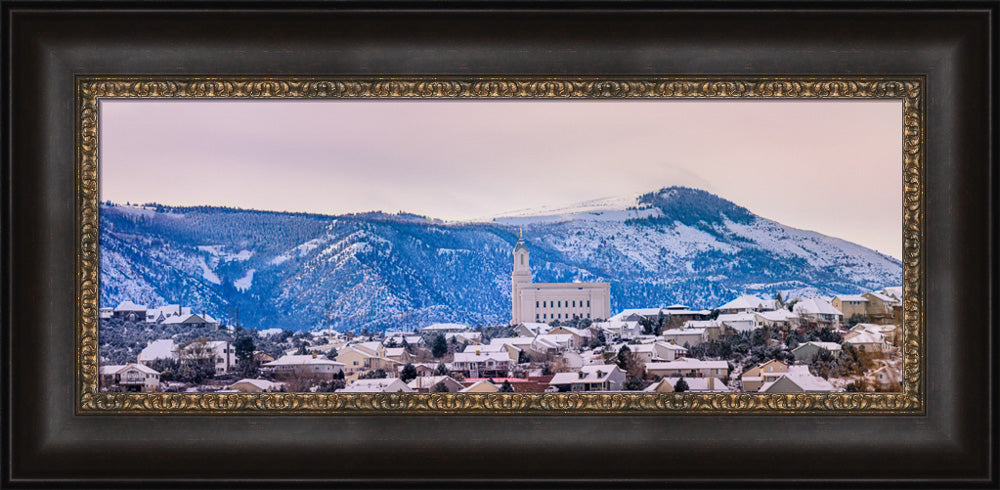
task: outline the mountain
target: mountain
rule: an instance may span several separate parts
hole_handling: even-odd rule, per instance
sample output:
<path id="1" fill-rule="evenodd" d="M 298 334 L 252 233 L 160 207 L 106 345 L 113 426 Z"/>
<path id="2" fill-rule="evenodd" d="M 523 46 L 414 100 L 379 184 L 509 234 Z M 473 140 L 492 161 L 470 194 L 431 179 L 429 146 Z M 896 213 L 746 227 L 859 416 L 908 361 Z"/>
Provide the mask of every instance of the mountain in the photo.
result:
<path id="1" fill-rule="evenodd" d="M 210 207 L 125 206 L 106 204 L 101 206 L 101 304 L 109 307 L 127 299 L 142 303 L 180 303 L 224 318 L 239 309 L 241 323 L 250 327 L 301 330 L 330 325 L 337 329 L 413 327 L 437 320 L 481 324 L 509 321 L 511 254 L 521 228 L 531 250 L 531 262 L 536 282 L 611 281 L 613 310 L 681 303 L 698 308 L 712 308 L 744 292 L 770 296 L 779 291 L 822 294 L 855 293 L 901 284 L 902 266 L 898 260 L 847 241 L 782 225 L 705 191 L 672 186 L 643 195 L 591 201 L 562 208 L 525 210 L 470 222 L 447 222 L 410 214 L 366 213 L 334 216 Z"/>

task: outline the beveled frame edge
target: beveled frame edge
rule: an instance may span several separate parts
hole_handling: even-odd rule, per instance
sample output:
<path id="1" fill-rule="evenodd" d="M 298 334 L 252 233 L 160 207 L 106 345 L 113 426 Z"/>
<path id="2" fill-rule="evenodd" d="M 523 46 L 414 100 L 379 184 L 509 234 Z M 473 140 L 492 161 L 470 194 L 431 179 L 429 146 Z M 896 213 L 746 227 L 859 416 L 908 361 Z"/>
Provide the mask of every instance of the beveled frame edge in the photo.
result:
<path id="1" fill-rule="evenodd" d="M 685 414 L 842 415 L 881 414 L 924 415 L 925 405 L 924 244 L 924 185 L 926 78 L 921 76 L 737 77 L 728 76 L 664 77 L 591 76 L 573 77 L 450 77 L 446 76 L 328 77 L 102 76 L 76 76 L 75 92 L 76 218 L 77 239 L 76 284 L 76 413 L 80 415 L 115 414 L 318 414 L 569 414 L 620 414 L 641 415 Z M 773 394 L 739 393 L 520 393 L 504 394 L 278 393 L 110 393 L 98 391 L 99 230 L 98 147 L 99 100 L 103 99 L 369 99 L 392 98 L 431 99 L 833 99 L 897 99 L 902 101 L 903 271 L 903 377 L 902 392 Z"/>

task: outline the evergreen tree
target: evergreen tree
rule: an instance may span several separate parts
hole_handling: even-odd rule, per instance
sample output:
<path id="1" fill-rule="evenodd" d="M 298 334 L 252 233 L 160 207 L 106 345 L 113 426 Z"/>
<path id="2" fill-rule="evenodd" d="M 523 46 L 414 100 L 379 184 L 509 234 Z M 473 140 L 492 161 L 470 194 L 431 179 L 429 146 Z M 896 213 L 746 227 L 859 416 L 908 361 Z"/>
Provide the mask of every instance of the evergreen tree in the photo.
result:
<path id="1" fill-rule="evenodd" d="M 515 391 L 509 380 L 505 380 L 499 389 L 499 392 L 510 393 L 508 392 L 513 392 Z"/>
<path id="2" fill-rule="evenodd" d="M 446 393 L 450 391 L 444 381 L 442 380 L 435 384 L 432 389 L 432 392 L 439 393 Z"/>
<path id="3" fill-rule="evenodd" d="M 629 366 L 629 358 L 631 354 L 631 349 L 629 349 L 627 345 L 622 345 L 617 354 L 615 363 L 623 370 L 627 370 Z"/>
<path id="4" fill-rule="evenodd" d="M 644 388 L 642 380 L 640 378 L 633 376 L 629 376 L 626 381 L 623 385 L 623 389 L 627 391 L 636 391 L 641 390 Z"/>
<path id="5" fill-rule="evenodd" d="M 448 347 L 447 342 L 444 335 L 439 333 L 432 339 L 431 351 L 433 358 L 440 358 L 445 355 L 448 351 Z"/>
<path id="6" fill-rule="evenodd" d="M 446 375 L 450 375 L 449 371 L 447 367 L 444 363 L 439 363 L 441 364 L 438 364 L 434 372 L 434 374 L 439 376 Z"/>
<path id="7" fill-rule="evenodd" d="M 406 383 L 418 377 L 417 370 L 413 364 L 407 363 L 403 368 L 400 375 L 400 380 Z"/>
<path id="8" fill-rule="evenodd" d="M 679 393 L 685 392 L 689 390 L 689 387 L 683 377 L 680 377 L 674 386 L 674 392 Z"/>

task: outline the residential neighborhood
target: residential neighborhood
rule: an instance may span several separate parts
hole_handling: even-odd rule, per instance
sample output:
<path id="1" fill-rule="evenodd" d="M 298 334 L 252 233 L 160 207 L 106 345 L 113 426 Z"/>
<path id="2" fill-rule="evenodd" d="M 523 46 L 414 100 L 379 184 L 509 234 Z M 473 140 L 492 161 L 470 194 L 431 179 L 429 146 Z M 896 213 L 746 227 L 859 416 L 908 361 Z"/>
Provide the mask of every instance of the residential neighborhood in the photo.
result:
<path id="1" fill-rule="evenodd" d="M 522 237 L 514 248 L 513 291 L 523 296 L 513 303 L 510 323 L 490 325 L 433 323 L 410 330 L 342 332 L 329 328 L 305 333 L 279 329 L 247 330 L 230 316 L 220 321 L 205 312 L 198 314 L 180 304 L 142 305 L 129 301 L 101 310 L 101 389 L 110 391 L 351 392 L 603 392 L 611 391 L 805 393 L 851 391 L 895 391 L 901 389 L 902 287 L 890 287 L 861 294 L 839 294 L 831 297 L 778 294 L 768 298 L 745 293 L 710 309 L 693 309 L 684 304 L 626 309 L 604 318 L 597 315 L 610 311 L 610 286 L 606 283 L 535 284 L 531 282 L 530 249 Z M 526 293 L 537 285 L 544 293 Z"/>
<path id="2" fill-rule="evenodd" d="M 607 319 L 575 319 L 496 325 L 431 324 L 414 331 L 356 333 L 327 330 L 308 332 L 245 329 L 172 305 L 141 307 L 134 304 L 119 305 L 103 320 L 154 336 L 158 331 L 172 334 L 165 338 L 150 338 L 129 357 L 107 358 L 102 350 L 101 389 L 114 391 L 327 392 L 538 392 L 542 393 L 622 391 L 651 392 L 748 392 L 777 393 L 899 390 L 901 381 L 899 288 L 888 288 L 868 294 L 827 297 L 760 297 L 745 294 L 712 309 L 693 310 L 683 305 L 624 310 Z M 848 307 L 848 319 L 833 303 Z"/>

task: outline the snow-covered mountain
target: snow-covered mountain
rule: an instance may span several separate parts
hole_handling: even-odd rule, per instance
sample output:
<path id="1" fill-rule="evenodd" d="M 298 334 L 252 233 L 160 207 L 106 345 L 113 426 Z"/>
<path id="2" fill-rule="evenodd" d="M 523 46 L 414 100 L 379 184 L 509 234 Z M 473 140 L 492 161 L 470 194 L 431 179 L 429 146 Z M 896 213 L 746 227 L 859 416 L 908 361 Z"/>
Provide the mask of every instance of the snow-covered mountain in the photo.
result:
<path id="1" fill-rule="evenodd" d="M 238 307 L 242 323 L 252 327 L 303 329 L 325 325 L 329 318 L 334 328 L 410 328 L 433 321 L 488 323 L 509 321 L 511 252 L 521 228 L 529 244 L 535 282 L 611 281 L 613 310 L 681 303 L 709 309 L 745 292 L 767 295 L 786 290 L 824 294 L 853 293 L 901 284 L 900 261 L 847 241 L 789 227 L 757 216 L 742 207 L 701 190 L 673 187 L 646 194 L 591 201 L 563 208 L 524 210 L 471 222 L 447 222 L 409 214 L 370 213 L 335 216 L 204 207 L 101 206 L 101 303 L 110 307 L 127 298 L 140 303 L 177 303 L 225 316 Z"/>

